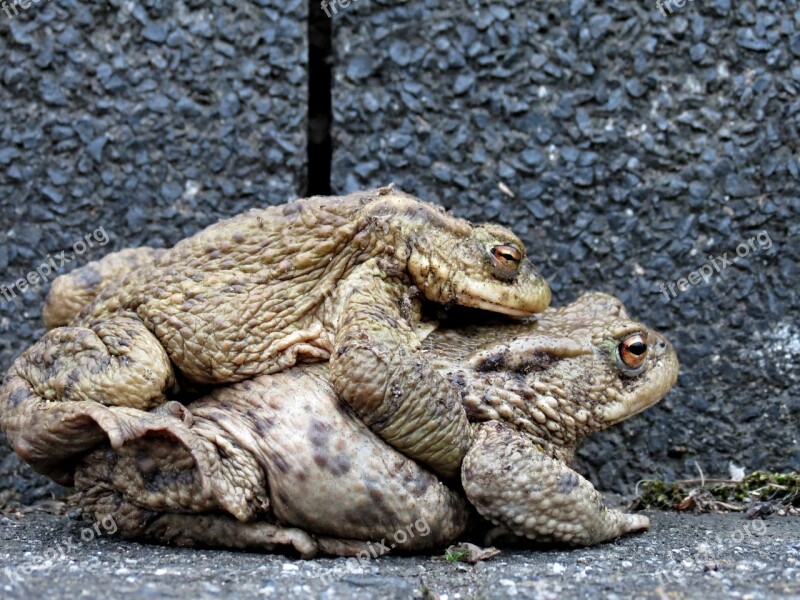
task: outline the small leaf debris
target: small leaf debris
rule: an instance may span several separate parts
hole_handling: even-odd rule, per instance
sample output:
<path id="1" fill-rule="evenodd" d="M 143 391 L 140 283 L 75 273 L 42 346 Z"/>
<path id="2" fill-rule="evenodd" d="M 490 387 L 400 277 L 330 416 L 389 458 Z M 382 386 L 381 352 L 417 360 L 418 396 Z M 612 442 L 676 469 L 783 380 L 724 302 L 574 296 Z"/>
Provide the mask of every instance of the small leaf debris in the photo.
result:
<path id="1" fill-rule="evenodd" d="M 795 472 L 783 474 L 755 471 L 740 481 L 715 479 L 683 480 L 670 483 L 659 481 L 641 481 L 637 487 L 638 496 L 629 507 L 634 510 L 654 508 L 682 511 L 707 512 L 747 512 L 748 518 L 760 518 L 770 514 L 787 515 L 800 515 L 800 473 Z"/>
<path id="2" fill-rule="evenodd" d="M 466 562 L 474 565 L 479 562 L 490 559 L 500 554 L 500 551 L 493 547 L 486 548 L 482 548 L 476 545 L 469 543 L 464 543 L 451 546 L 445 551 L 445 559 L 449 562 Z"/>

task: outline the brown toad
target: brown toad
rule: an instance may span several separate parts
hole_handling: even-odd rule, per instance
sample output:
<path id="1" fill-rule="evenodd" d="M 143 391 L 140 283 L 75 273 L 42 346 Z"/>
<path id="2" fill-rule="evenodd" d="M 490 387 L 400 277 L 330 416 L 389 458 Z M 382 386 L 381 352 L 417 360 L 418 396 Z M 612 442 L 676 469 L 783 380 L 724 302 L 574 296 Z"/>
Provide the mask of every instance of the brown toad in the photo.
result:
<path id="1" fill-rule="evenodd" d="M 536 321 L 472 325 L 434 331 L 424 342 L 424 356 L 435 371 L 462 391 L 463 404 L 475 433 L 461 471 L 463 491 L 445 484 L 418 464 L 383 443 L 338 401 L 323 365 L 299 365 L 287 371 L 224 387 L 185 407 L 173 401 L 151 412 L 91 403 L 51 403 L 18 415 L 17 431 L 26 431 L 35 468 L 74 477 L 85 511 L 99 519 L 112 515 L 124 536 L 160 542 L 271 550 L 282 545 L 291 545 L 303 555 L 364 553 L 367 541 L 392 540 L 406 550 L 439 549 L 460 538 L 474 517 L 467 505 L 504 530 L 533 541 L 588 545 L 649 527 L 647 518 L 607 508 L 590 483 L 569 467 L 576 447 L 585 436 L 634 415 L 662 398 L 677 379 L 678 363 L 673 349 L 662 336 L 631 320 L 619 300 L 604 294 L 586 294 L 570 306 L 546 311 Z M 396 539 L 397 533 L 421 519 L 429 526 L 429 534 Z M 111 443 L 80 456 L 107 438 Z"/>
<path id="2" fill-rule="evenodd" d="M 138 266 L 108 286 L 66 326 L 51 330 L 13 364 L 0 391 L 0 411 L 15 411 L 24 403 L 85 401 L 144 409 L 159 405 L 177 390 L 176 380 L 202 384 L 230 383 L 286 369 L 299 362 L 329 361 L 332 385 L 377 434 L 406 454 L 449 476 L 457 473 L 472 434 L 457 391 L 422 359 L 417 325 L 421 297 L 442 304 L 454 303 L 522 317 L 546 309 L 551 296 L 546 282 L 525 257 L 523 244 L 509 231 L 497 225 L 474 225 L 390 187 L 333 198 L 317 197 L 250 212 L 212 226 Z M 49 302 L 46 314 L 50 325 L 66 325 L 64 304 Z M 101 280 L 107 275 L 100 266 L 86 281 Z"/>

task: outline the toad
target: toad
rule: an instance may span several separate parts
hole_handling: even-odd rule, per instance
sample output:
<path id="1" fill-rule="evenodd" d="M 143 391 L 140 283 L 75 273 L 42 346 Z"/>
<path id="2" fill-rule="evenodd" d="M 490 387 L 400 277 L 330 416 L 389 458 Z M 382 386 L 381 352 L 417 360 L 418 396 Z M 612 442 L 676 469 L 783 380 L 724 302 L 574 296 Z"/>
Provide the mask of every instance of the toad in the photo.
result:
<path id="1" fill-rule="evenodd" d="M 635 415 L 662 398 L 676 381 L 679 366 L 674 350 L 664 337 L 630 318 L 619 299 L 591 292 L 566 307 L 549 309 L 536 319 L 515 323 L 479 323 L 435 330 L 423 341 L 421 353 L 432 370 L 458 390 L 473 433 L 460 473 L 461 487 L 440 479 L 424 467 L 381 441 L 337 396 L 324 365 L 299 365 L 287 371 L 225 386 L 186 406 L 173 401 L 147 412 L 133 407 L 107 406 L 94 402 L 50 403 L 33 412 L 19 413 L 13 431 L 26 437 L 29 461 L 38 470 L 61 474 L 62 483 L 74 482 L 86 513 L 98 519 L 112 517 L 126 537 L 165 543 L 268 550 L 291 547 L 307 558 L 316 554 L 353 555 L 380 547 L 436 551 L 462 537 L 469 526 L 489 522 L 521 540 L 586 546 L 649 528 L 648 518 L 606 507 L 591 483 L 570 467 L 576 448 L 586 436 Z M 411 535 L 408 525 L 423 522 L 428 533 Z"/>
<path id="2" fill-rule="evenodd" d="M 213 225 L 164 252 L 152 252 L 139 263 L 131 257 L 116 261 L 127 273 L 99 290 L 95 299 L 68 322 L 66 303 L 48 301 L 47 321 L 55 327 L 13 363 L 0 390 L 0 411 L 13 413 L 44 402 L 90 402 L 141 409 L 156 407 L 178 392 L 179 384 L 225 384 L 283 371 L 300 362 L 329 361 L 329 377 L 334 389 L 375 433 L 405 454 L 445 476 L 456 474 L 473 435 L 457 389 L 422 358 L 418 323 L 422 299 L 441 304 L 458 304 L 521 318 L 546 309 L 550 299 L 549 286 L 526 257 L 522 242 L 506 228 L 490 224 L 477 226 L 390 187 L 338 197 L 315 197 L 250 212 Z M 108 262 L 81 270 L 85 287 L 106 279 L 113 269 Z M 76 275 L 68 292 L 74 295 L 82 286 Z M 27 448 L 15 447 L 23 456 Z"/>

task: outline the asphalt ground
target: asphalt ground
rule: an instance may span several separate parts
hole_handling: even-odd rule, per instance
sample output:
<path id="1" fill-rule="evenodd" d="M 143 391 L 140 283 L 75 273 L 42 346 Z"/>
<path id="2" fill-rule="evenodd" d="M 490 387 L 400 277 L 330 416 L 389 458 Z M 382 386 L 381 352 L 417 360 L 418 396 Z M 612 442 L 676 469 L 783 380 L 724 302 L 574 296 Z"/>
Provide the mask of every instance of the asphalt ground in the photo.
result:
<path id="1" fill-rule="evenodd" d="M 691 515 L 650 511 L 651 531 L 594 547 L 574 550 L 555 549 L 507 550 L 490 560 L 473 565 L 445 561 L 443 551 L 432 556 L 381 556 L 363 567 L 350 565 L 344 558 L 301 560 L 284 556 L 142 545 L 113 538 L 103 525 L 94 530 L 88 523 L 46 514 L 0 517 L 0 596 L 11 600 L 97 598 L 245 598 L 396 599 L 568 598 L 723 599 L 800 598 L 800 518 L 772 516 L 765 521 L 747 521 L 741 513 Z"/>

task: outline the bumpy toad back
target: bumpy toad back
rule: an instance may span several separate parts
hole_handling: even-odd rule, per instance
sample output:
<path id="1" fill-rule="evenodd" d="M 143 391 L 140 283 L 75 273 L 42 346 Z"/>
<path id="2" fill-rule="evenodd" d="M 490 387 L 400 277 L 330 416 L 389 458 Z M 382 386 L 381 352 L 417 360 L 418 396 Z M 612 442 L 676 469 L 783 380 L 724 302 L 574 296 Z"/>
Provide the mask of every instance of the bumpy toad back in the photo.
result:
<path id="1" fill-rule="evenodd" d="M 433 302 L 454 302 L 520 316 L 545 309 L 550 299 L 549 287 L 525 257 L 525 249 L 512 233 L 498 226 L 476 226 L 390 187 L 333 198 L 317 197 L 243 214 L 210 227 L 108 284 L 69 326 L 52 330 L 14 363 L 0 392 L 1 421 L 13 445 L 15 415 L 44 402 L 96 401 L 108 405 L 125 404 L 145 408 L 163 404 L 178 380 L 217 385 L 284 370 L 297 363 L 331 360 L 331 377 L 336 390 L 379 434 L 402 451 L 447 475 L 457 474 L 470 432 L 456 389 L 420 361 L 415 321 L 419 312 L 417 290 Z M 125 261 L 108 260 L 93 271 L 102 279 L 125 269 Z M 397 394 L 395 390 L 409 390 L 420 377 L 429 384 L 422 392 Z M 66 308 L 48 321 L 59 323 L 71 309 Z"/>

